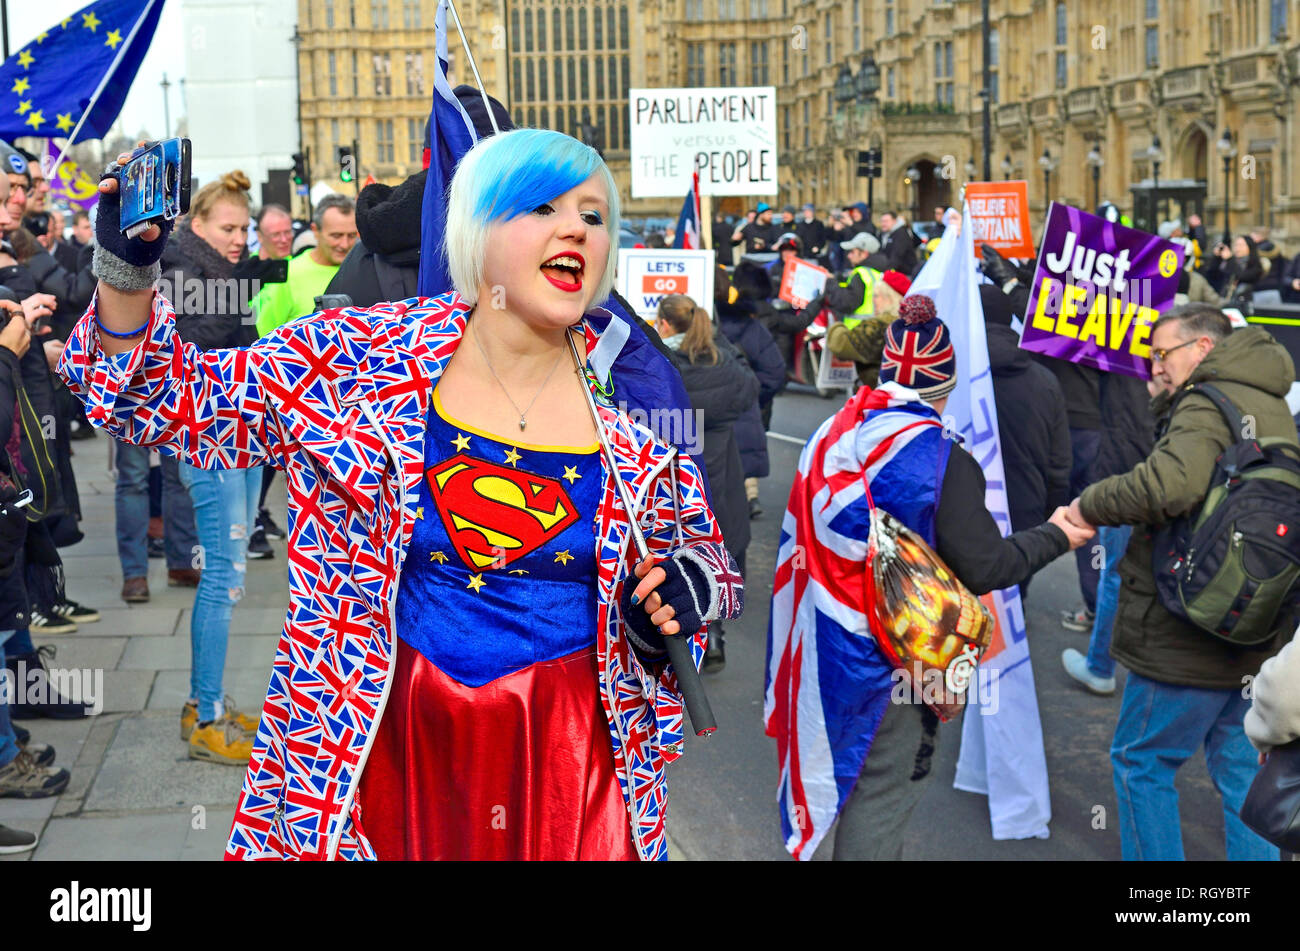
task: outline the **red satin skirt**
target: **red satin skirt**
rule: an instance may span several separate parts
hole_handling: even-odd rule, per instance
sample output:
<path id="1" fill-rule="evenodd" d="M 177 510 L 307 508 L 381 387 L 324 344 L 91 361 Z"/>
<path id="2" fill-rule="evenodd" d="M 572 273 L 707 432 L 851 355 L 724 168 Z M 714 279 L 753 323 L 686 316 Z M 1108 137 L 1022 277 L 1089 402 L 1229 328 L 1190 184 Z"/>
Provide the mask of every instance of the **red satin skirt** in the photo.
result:
<path id="1" fill-rule="evenodd" d="M 361 828 L 380 860 L 638 860 L 631 837 L 629 817 L 615 772 L 607 721 L 600 700 L 595 649 L 540 663 L 476 688 L 458 683 L 399 638 L 390 696 L 358 789 Z"/>

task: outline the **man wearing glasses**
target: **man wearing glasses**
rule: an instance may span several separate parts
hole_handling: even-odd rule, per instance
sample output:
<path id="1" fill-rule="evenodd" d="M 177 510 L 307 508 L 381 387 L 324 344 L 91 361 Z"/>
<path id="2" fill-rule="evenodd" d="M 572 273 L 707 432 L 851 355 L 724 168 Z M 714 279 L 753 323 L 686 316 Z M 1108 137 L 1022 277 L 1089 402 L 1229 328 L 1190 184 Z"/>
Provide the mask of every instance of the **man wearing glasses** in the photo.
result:
<path id="1" fill-rule="evenodd" d="M 1242 727 L 1250 702 L 1246 686 L 1264 661 L 1279 650 L 1294 626 L 1289 610 L 1282 612 L 1272 637 L 1256 649 L 1234 648 L 1166 611 L 1155 594 L 1152 536 L 1163 524 L 1200 508 L 1219 453 L 1246 434 L 1233 433 L 1208 395 L 1185 390 L 1190 383 L 1211 382 L 1233 402 L 1257 437 L 1282 437 L 1296 442 L 1296 426 L 1283 398 L 1296 377 L 1288 352 L 1262 328 L 1250 327 L 1233 332 L 1227 317 L 1212 305 L 1190 304 L 1169 310 L 1156 321 L 1151 332 L 1152 411 L 1158 421 L 1155 446 L 1148 457 L 1127 472 L 1090 485 L 1070 506 L 1070 517 L 1077 525 L 1135 526 L 1118 570 L 1121 582 L 1110 653 L 1129 669 L 1111 751 L 1122 853 L 1125 860 L 1182 860 L 1184 856 L 1174 778 L 1178 767 L 1204 747 L 1209 772 L 1223 800 L 1228 860 L 1278 860 L 1278 850 L 1244 826 L 1237 816 L 1259 764 Z"/>

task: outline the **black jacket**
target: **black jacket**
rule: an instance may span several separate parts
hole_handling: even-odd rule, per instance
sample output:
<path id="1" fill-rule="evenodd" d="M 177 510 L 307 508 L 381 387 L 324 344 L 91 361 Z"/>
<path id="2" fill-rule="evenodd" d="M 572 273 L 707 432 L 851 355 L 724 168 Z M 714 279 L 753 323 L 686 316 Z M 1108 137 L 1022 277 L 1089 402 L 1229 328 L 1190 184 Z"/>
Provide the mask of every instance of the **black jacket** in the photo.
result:
<path id="1" fill-rule="evenodd" d="M 91 269 L 93 249 L 87 249 L 78 259 L 76 269 L 70 271 L 60 264 L 52 254 L 43 250 L 32 256 L 26 263 L 38 292 L 51 294 L 56 297 L 58 304 L 50 322 L 55 337 L 65 341 L 72 328 L 84 313 L 96 289 L 97 279 Z"/>
<path id="2" fill-rule="evenodd" d="M 182 221 L 175 229 L 161 258 L 161 280 L 167 284 L 167 298 L 175 303 L 177 332 L 183 342 L 195 344 L 202 351 L 251 345 L 257 337 L 249 296 L 250 282 L 236 279 L 236 267 L 192 231 L 188 221 Z M 245 248 L 244 261 L 248 260 Z"/>
<path id="3" fill-rule="evenodd" d="M 356 217 L 359 238 L 326 288 L 326 293 L 348 295 L 356 307 L 369 307 L 381 302 L 403 300 L 417 295 L 419 258 L 421 241 L 421 211 L 428 170 L 421 170 L 396 187 L 378 183 L 363 188 L 357 200 Z"/>
<path id="4" fill-rule="evenodd" d="M 715 341 L 719 352 L 718 364 L 692 363 L 680 352 L 672 351 L 674 361 L 681 375 L 693 408 L 703 417 L 702 452 L 693 455 L 704 464 L 712 495 L 713 511 L 723 535 L 726 546 L 739 563 L 750 540 L 748 507 L 744 490 L 744 476 L 733 424 L 758 400 L 759 380 L 735 353 L 728 341 L 720 333 Z"/>
<path id="5" fill-rule="evenodd" d="M 728 266 L 733 265 L 733 251 L 731 241 L 731 236 L 734 230 L 732 226 L 728 224 L 725 219 L 714 220 L 711 225 L 712 246 L 716 255 L 717 263 Z"/>
<path id="6" fill-rule="evenodd" d="M 909 276 L 917 264 L 916 245 L 909 227 L 905 224 L 900 224 L 893 230 L 881 236 L 881 250 L 889 259 L 893 268 Z"/>
<path id="7" fill-rule="evenodd" d="M 1019 348 L 1017 334 L 1008 326 L 989 324 L 986 329 L 1010 517 L 1013 532 L 1038 526 L 1057 506 L 1068 504 L 1072 454 L 1065 400 L 1057 380 L 1050 371 L 1035 362 L 1028 352 Z"/>
<path id="8" fill-rule="evenodd" d="M 771 472 L 767 449 L 766 428 L 770 421 L 771 406 L 776 394 L 786 386 L 786 366 L 781 351 L 772 335 L 754 315 L 754 302 L 742 300 L 733 305 L 719 303 L 715 305 L 720 329 L 730 342 L 743 354 L 745 361 L 758 379 L 759 389 L 757 403 L 742 415 L 735 424 L 735 432 L 745 478 L 764 478 Z"/>
<path id="9" fill-rule="evenodd" d="M 1150 409 L 1151 399 L 1147 391 L 1145 381 L 1119 373 L 1102 373 L 1100 380 L 1100 402 L 1101 432 L 1098 453 L 1089 472 L 1089 483 L 1095 483 L 1111 476 L 1126 473 L 1147 458 L 1153 450 L 1155 438 L 1155 419 Z"/>
<path id="10" fill-rule="evenodd" d="M 729 238 L 731 245 L 744 244 L 744 253 L 771 251 L 781 233 L 778 225 L 774 222 L 766 225 L 762 224 L 757 220 L 747 223 L 741 230 L 740 238 Z"/>
<path id="11" fill-rule="evenodd" d="M 803 246 L 803 255 L 809 259 L 820 256 L 823 251 L 830 231 L 820 219 L 814 218 L 809 222 L 800 218 L 795 221 L 793 230 L 800 240 Z"/>
<path id="12" fill-rule="evenodd" d="M 1070 429 L 1096 430 L 1101 427 L 1100 402 L 1100 382 L 1101 372 L 1096 369 L 1045 355 L 1035 353 L 1032 357 L 1055 375 L 1065 399 Z M 1012 312 L 1024 321 L 1029 298 L 1029 289 L 1021 285 L 1015 285 L 1007 294 L 1011 300 Z"/>
<path id="13" fill-rule="evenodd" d="M 1068 539 L 1056 525 L 1044 524 L 1003 537 L 985 504 L 986 481 L 978 463 L 962 448 L 953 446 L 944 475 L 935 523 L 936 551 L 967 588 L 977 595 L 1011 586 L 1030 576 L 1069 549 Z"/>

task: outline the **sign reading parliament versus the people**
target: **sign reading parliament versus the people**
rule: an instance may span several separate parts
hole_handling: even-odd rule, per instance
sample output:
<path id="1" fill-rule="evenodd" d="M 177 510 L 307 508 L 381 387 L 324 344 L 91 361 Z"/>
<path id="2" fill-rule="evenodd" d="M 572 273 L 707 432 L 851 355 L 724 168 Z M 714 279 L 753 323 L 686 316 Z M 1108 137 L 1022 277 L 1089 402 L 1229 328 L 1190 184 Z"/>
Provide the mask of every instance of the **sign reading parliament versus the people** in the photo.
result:
<path id="1" fill-rule="evenodd" d="M 659 304 L 663 297 L 674 294 L 682 294 L 690 297 L 712 317 L 713 313 L 713 283 L 715 254 L 708 250 L 624 249 L 618 252 L 617 289 L 643 320 L 654 322 Z"/>
<path id="2" fill-rule="evenodd" d="M 760 196 L 778 194 L 775 87 L 635 89 L 629 91 L 631 167 L 632 198 L 680 196 L 691 187 L 692 174 L 698 166 L 701 194 L 717 196 Z"/>
<path id="3" fill-rule="evenodd" d="M 1034 246 L 1030 229 L 1027 189 L 1027 181 L 1002 181 L 998 182 L 971 182 L 965 186 L 965 197 L 970 214 L 976 257 L 984 244 L 990 245 L 1004 257 L 1026 259 L 1034 256 Z"/>
<path id="4" fill-rule="evenodd" d="M 1129 228 L 1069 206 L 1053 203 L 1049 210 L 1031 290 L 1021 348 L 1066 360 L 1144 379 L 1149 378 L 1150 331 L 1160 312 L 1171 305 L 1177 292 L 1184 251 L 1181 245 L 1133 228 Z"/>

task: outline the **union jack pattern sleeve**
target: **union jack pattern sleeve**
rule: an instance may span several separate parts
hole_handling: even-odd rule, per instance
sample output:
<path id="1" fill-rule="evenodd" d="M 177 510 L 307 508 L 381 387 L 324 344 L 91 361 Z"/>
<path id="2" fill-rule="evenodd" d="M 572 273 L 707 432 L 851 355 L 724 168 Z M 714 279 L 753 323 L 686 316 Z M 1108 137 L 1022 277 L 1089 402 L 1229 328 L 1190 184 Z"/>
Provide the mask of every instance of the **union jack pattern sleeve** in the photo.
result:
<path id="1" fill-rule="evenodd" d="M 85 405 L 90 422 L 123 442 L 165 449 L 199 468 L 245 468 L 265 464 L 283 467 L 289 438 L 276 407 L 299 405 L 305 392 L 321 397 L 339 369 L 339 357 L 346 357 L 346 345 L 330 341 L 342 336 L 320 328 L 321 320 L 337 319 L 337 310 L 281 329 L 248 347 L 202 351 L 178 337 L 173 307 L 165 297 L 155 293 L 145 338 L 132 349 L 109 357 L 102 353 L 96 319 L 98 294 L 70 335 L 59 363 L 59 373 Z"/>

